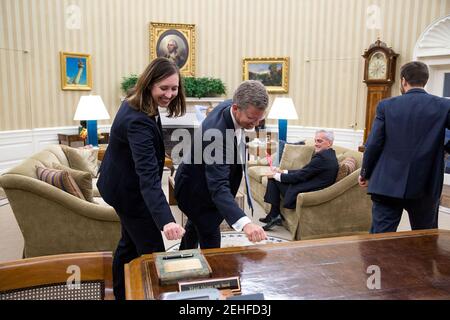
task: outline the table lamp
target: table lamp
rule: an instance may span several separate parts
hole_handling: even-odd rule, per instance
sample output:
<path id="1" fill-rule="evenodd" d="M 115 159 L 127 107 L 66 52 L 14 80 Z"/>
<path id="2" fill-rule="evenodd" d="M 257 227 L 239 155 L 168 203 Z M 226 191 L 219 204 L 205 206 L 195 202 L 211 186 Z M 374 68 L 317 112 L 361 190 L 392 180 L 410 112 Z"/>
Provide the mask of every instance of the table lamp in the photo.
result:
<path id="1" fill-rule="evenodd" d="M 273 103 L 270 111 L 267 117 L 269 119 L 278 119 L 278 130 L 279 140 L 287 141 L 287 120 L 292 119 L 298 119 L 298 117 L 292 98 L 280 97 L 276 97 Z"/>
<path id="2" fill-rule="evenodd" d="M 91 144 L 92 146 L 97 147 L 98 145 L 97 130 L 97 120 L 109 119 L 110 117 L 103 102 L 102 98 L 98 95 L 90 95 L 86 96 L 81 96 L 74 116 L 74 120 L 86 120 L 87 132 L 88 132 L 87 139 L 87 144 Z"/>

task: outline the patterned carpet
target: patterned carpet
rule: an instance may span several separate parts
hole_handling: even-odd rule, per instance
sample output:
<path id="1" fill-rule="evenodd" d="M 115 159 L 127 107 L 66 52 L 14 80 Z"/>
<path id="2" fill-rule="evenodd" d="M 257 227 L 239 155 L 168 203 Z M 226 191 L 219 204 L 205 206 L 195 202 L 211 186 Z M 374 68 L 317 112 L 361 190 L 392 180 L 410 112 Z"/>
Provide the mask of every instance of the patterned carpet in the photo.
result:
<path id="1" fill-rule="evenodd" d="M 277 243 L 288 242 L 288 240 L 272 236 L 268 236 L 268 239 L 257 243 L 253 243 L 248 240 L 244 233 L 232 231 L 233 232 L 221 232 L 221 247 L 223 248 L 227 247 L 240 246 L 249 246 L 257 244 Z M 178 251 L 180 243 L 174 245 L 167 249 L 167 251 Z"/>

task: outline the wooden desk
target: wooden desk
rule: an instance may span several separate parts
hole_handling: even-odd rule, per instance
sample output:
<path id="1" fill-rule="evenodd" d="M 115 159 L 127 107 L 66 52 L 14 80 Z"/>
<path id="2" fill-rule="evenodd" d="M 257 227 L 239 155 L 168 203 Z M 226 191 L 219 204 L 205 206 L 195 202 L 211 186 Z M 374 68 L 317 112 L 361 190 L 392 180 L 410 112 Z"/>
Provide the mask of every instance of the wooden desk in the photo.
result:
<path id="1" fill-rule="evenodd" d="M 450 299 L 450 231 L 444 230 L 415 231 L 311 240 L 257 246 L 210 249 L 203 251 L 213 271 L 213 277 L 240 276 L 243 294 L 263 293 L 267 299 Z M 177 285 L 159 286 L 151 255 L 144 255 L 125 265 L 126 299 L 148 299 L 157 298 L 162 292 L 177 291 Z M 373 275 L 366 270 L 372 265 L 380 266 L 381 274 L 381 289 L 367 289 L 368 278 Z"/>

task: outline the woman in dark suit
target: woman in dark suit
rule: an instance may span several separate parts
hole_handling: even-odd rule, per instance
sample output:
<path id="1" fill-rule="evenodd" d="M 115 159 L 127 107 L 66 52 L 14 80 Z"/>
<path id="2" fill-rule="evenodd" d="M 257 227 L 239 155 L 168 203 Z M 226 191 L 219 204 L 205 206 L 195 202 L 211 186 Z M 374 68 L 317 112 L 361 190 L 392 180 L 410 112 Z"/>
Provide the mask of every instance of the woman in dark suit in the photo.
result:
<path id="1" fill-rule="evenodd" d="M 115 209 L 120 218 L 122 233 L 119 243 L 114 255 L 113 268 L 113 278 L 114 292 L 116 299 L 125 299 L 124 278 L 124 265 L 143 254 L 165 251 L 161 230 L 168 240 L 180 239 L 186 230 L 176 223 L 161 187 L 161 182 L 165 156 L 161 124 L 158 107 L 167 108 L 168 116 L 179 116 L 184 114 L 186 109 L 184 92 L 178 67 L 172 62 L 165 58 L 157 58 L 150 63 L 138 80 L 136 85 L 128 94 L 118 111 L 111 128 L 109 144 L 100 168 L 100 175 L 97 185 L 103 199 Z"/>

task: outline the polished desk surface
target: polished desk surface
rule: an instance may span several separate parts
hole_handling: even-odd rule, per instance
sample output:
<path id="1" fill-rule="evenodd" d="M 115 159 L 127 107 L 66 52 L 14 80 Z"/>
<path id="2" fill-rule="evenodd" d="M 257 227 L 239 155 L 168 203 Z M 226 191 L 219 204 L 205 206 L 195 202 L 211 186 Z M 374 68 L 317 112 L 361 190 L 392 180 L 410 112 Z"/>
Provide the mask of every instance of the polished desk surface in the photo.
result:
<path id="1" fill-rule="evenodd" d="M 212 278 L 222 277 L 239 276 L 241 280 L 242 294 L 263 293 L 266 299 L 446 299 L 450 299 L 450 231 L 433 229 L 433 230 L 414 231 L 310 240 L 273 244 L 202 250 L 213 271 Z M 159 286 L 151 255 L 144 255 L 126 265 L 126 291 L 127 299 L 157 299 L 162 292 L 177 291 L 177 285 Z M 368 273 L 368 267 L 373 265 L 379 266 L 381 289 L 369 289 L 367 284 L 374 271 Z"/>

